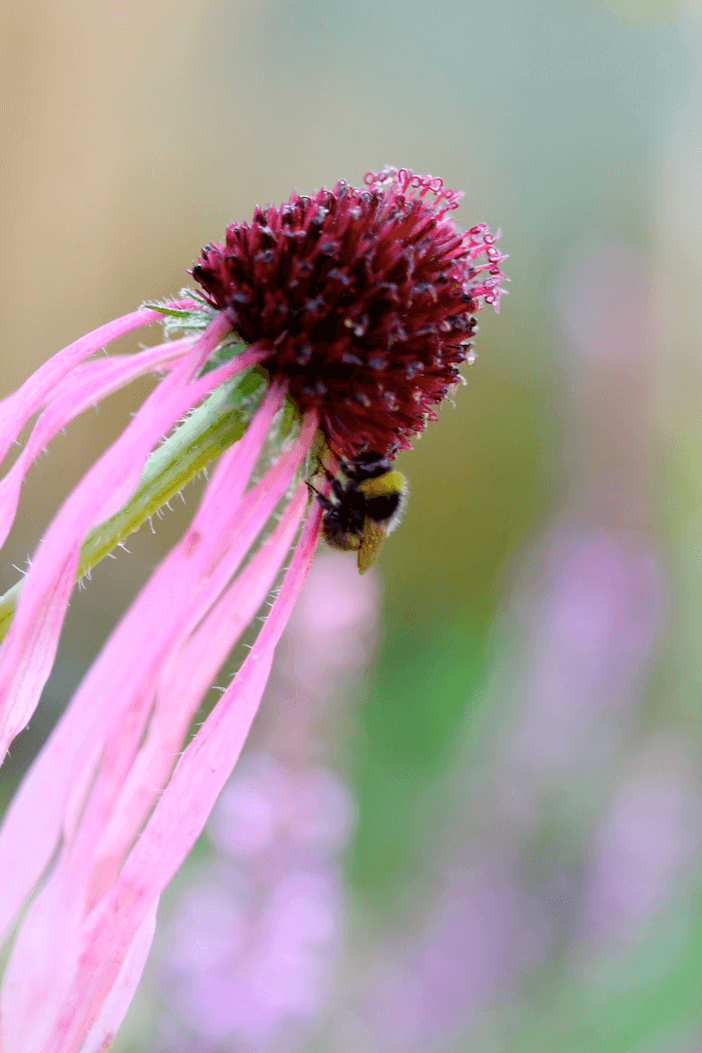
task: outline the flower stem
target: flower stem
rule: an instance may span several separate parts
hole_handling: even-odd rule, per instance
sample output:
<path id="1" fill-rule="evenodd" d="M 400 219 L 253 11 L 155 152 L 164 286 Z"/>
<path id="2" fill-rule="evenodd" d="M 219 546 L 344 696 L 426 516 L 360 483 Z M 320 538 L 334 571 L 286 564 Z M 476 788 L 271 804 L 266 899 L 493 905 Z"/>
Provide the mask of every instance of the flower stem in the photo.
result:
<path id="1" fill-rule="evenodd" d="M 82 546 L 77 574 L 77 580 L 87 573 L 174 496 L 194 477 L 243 435 L 250 418 L 250 410 L 233 405 L 231 384 L 217 390 L 183 422 L 148 458 L 140 484 L 128 503 L 113 516 L 89 532 Z M 21 579 L 0 597 L 0 642 L 4 638 L 12 619 L 22 585 Z M 257 380 L 256 374 L 248 374 L 249 382 Z"/>

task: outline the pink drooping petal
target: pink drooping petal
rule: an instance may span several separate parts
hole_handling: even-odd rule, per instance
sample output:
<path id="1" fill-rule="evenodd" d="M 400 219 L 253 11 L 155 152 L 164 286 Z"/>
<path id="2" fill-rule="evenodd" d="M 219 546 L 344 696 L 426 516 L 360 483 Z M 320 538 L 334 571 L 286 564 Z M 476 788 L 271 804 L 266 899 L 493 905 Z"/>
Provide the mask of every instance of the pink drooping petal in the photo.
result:
<path id="1" fill-rule="evenodd" d="M 84 789 L 93 778 L 105 742 L 116 741 L 123 755 L 125 745 L 120 728 L 126 698 L 142 697 L 145 706 L 154 693 L 161 670 L 195 624 L 205 616 L 216 596 L 224 589 L 281 498 L 305 452 L 293 447 L 281 456 L 275 467 L 242 498 L 241 494 L 282 397 L 282 390 L 276 387 L 269 390 L 243 439 L 223 455 L 187 533 L 166 557 L 138 597 L 89 672 L 71 706 L 82 705 L 84 697 L 93 700 L 83 722 L 84 737 L 92 746 L 82 777 L 78 766 L 74 766 L 74 785 L 63 822 L 65 838 L 71 839 L 77 818 L 84 809 Z M 221 515 L 203 516 L 212 505 L 210 494 L 213 489 L 228 501 L 229 507 L 218 510 Z M 124 655 L 132 659 L 125 664 Z"/>
<path id="2" fill-rule="evenodd" d="M 107 735 L 136 691 L 153 695 L 161 665 L 165 659 L 185 603 L 199 580 L 213 569 L 212 559 L 218 559 L 236 534 L 237 487 L 244 487 L 281 398 L 281 390 L 269 391 L 242 439 L 223 458 L 233 459 L 230 515 L 211 520 L 218 528 L 213 542 L 210 527 L 208 545 L 193 543 L 198 517 L 177 547 L 166 557 L 125 615 L 82 682 L 74 698 L 31 767 L 6 814 L 0 833 L 0 941 L 3 937 L 21 905 L 40 878 L 54 852 L 66 814 L 68 836 L 72 827 L 72 815 L 82 807 L 85 791 L 92 778 Z M 26 830 L 32 828 L 32 837 L 27 839 Z M 213 481 L 223 478 L 218 471 Z M 183 609 L 189 617 L 189 603 Z"/>
<path id="3" fill-rule="evenodd" d="M 53 883 L 30 908 L 25 919 L 31 938 L 23 940 L 15 949 L 5 972 L 0 1000 L 0 1049 L 5 1053 L 40 1053 L 44 1048 L 70 986 L 80 945 L 82 915 L 79 909 L 79 896 L 65 897 L 65 886 Z M 100 1049 L 99 1042 L 118 1027 L 133 997 L 144 968 L 153 937 L 158 903 L 156 898 L 138 931 L 81 1051 L 93 1048 Z"/>
<path id="4" fill-rule="evenodd" d="M 10 447 L 28 421 L 45 403 L 46 397 L 57 383 L 76 365 L 119 337 L 138 328 L 163 319 L 163 315 L 153 309 L 143 308 L 114 320 L 83 336 L 56 354 L 32 374 L 18 390 L 0 402 L 0 463 L 4 459 Z M 172 303 L 170 307 L 191 307 L 193 302 L 184 300 Z"/>
<path id="5" fill-rule="evenodd" d="M 184 593 L 169 620 L 159 605 L 154 606 L 155 618 L 171 623 L 171 634 L 165 648 L 157 652 L 157 663 L 152 666 L 145 682 L 133 681 L 122 690 L 133 694 L 133 701 L 120 712 L 117 698 L 105 711 L 109 722 L 104 736 L 105 751 L 87 803 L 74 797 L 69 807 L 69 820 L 64 825 L 66 839 L 71 839 L 73 823 L 71 814 L 80 811 L 80 823 L 73 841 L 73 850 L 82 856 L 86 870 L 92 871 L 96 845 L 110 819 L 117 814 L 116 800 L 128 776 L 151 711 L 154 678 L 180 648 L 181 641 L 190 628 L 205 619 L 211 624 L 210 611 L 221 595 L 239 564 L 290 484 L 315 432 L 313 426 L 288 451 L 241 503 L 241 510 L 251 494 L 259 496 L 255 518 L 242 514 L 241 532 L 230 545 L 231 551 L 210 576 L 205 575 L 202 586 L 194 588 L 190 595 Z M 198 704 L 233 643 L 232 632 L 237 634 L 255 612 L 256 606 L 242 626 L 229 610 L 220 634 L 213 637 L 220 645 L 218 665 L 204 664 L 197 673 L 193 669 L 188 684 L 181 682 L 181 690 L 173 695 L 170 718 L 173 724 L 186 723 L 185 718 Z M 277 545 L 267 545 L 245 569 L 243 595 L 235 582 L 234 594 L 246 608 L 263 588 L 259 606 L 269 586 L 265 583 L 276 573 L 295 532 L 287 517 L 283 521 L 283 531 L 276 530 Z M 130 827 L 119 809 L 120 839 L 123 849 L 115 861 L 116 865 L 137 834 L 140 826 Z M 109 870 L 103 867 L 101 876 L 92 882 L 91 899 L 99 897 L 110 878 Z M 124 664 L 125 654 L 114 655 L 117 663 Z M 216 519 L 216 540 L 223 535 Z M 299 519 L 303 508 L 296 503 L 295 508 Z M 186 571 L 174 575 L 182 583 Z M 153 781 L 154 794 L 161 784 Z M 271 566 L 273 557 L 279 558 L 277 564 Z"/>
<path id="6" fill-rule="evenodd" d="M 269 674 L 273 652 L 309 570 L 318 536 L 321 511 L 317 506 L 309 516 L 279 594 L 257 640 L 237 676 L 182 755 L 139 840 L 135 843 L 112 889 L 93 910 L 84 924 L 77 972 L 55 1028 L 41 1053 L 76 1053 L 113 985 L 138 929 L 172 875 L 180 865 L 204 827 L 211 808 L 233 768 L 254 717 Z"/>
<path id="7" fill-rule="evenodd" d="M 90 895 L 96 899 L 105 892 L 114 879 L 119 865 L 154 804 L 171 769 L 187 730 L 202 699 L 230 651 L 269 593 L 281 564 L 291 545 L 304 511 L 307 496 L 302 488 L 286 509 L 274 534 L 265 542 L 232 585 L 219 600 L 186 644 L 174 653 L 159 689 L 146 740 L 134 762 L 96 849 Z"/>
<path id="8" fill-rule="evenodd" d="M 226 321 L 218 316 L 192 350 L 148 398 L 122 434 L 88 472 L 66 501 L 50 525 L 24 581 L 14 618 L 0 649 L 0 757 L 4 755 L 11 740 L 26 724 L 34 710 L 53 663 L 64 616 L 77 568 L 82 540 L 91 528 L 114 514 L 130 496 L 140 479 L 144 463 L 151 449 L 179 418 L 213 389 L 257 359 L 256 353 L 247 351 L 230 362 L 191 382 L 185 382 L 192 372 L 192 360 L 202 357 L 202 344 L 209 346 L 208 354 L 226 332 Z"/>
<path id="9" fill-rule="evenodd" d="M 116 357 L 101 361 L 85 363 L 59 382 L 53 391 L 47 408 L 38 419 L 25 447 L 10 470 L 0 482 L 0 547 L 4 542 L 14 520 L 24 478 L 30 466 L 39 454 L 61 430 L 84 410 L 138 377 L 162 367 L 172 359 L 183 355 L 193 343 L 192 338 L 184 338 L 133 355 Z"/>
<path id="10" fill-rule="evenodd" d="M 0 998 L 0 1047 L 4 1053 L 38 1053 L 43 1049 L 48 1034 L 70 986 L 76 957 L 80 952 L 80 927 L 83 920 L 83 906 L 85 891 L 77 886 L 81 879 L 77 857 L 69 856 L 65 861 L 66 885 L 50 881 L 30 906 L 24 919 L 21 931 L 4 974 Z M 66 896 L 67 885 L 72 891 Z"/>
<path id="11" fill-rule="evenodd" d="M 97 389 L 97 398 L 102 398 L 137 377 L 151 373 L 164 371 L 167 363 L 180 358 L 192 348 L 198 337 L 191 335 L 177 340 L 169 340 L 157 345 L 129 354 L 108 355 L 87 361 L 76 367 L 55 386 L 46 402 L 48 406 L 65 397 L 72 398 L 77 390 L 85 391 L 86 399 L 85 406 L 89 405 L 89 398 L 91 387 Z"/>
<path id="12" fill-rule="evenodd" d="M 104 826 L 105 806 L 113 801 L 143 730 L 144 704 L 150 702 L 143 684 L 135 684 L 136 692 L 108 743 L 108 751 L 102 762 L 99 778 L 83 816 L 76 841 L 65 847 L 53 875 L 32 905 L 15 944 L 7 975 L 4 1029 L 9 1043 L 19 1035 L 17 1048 L 40 1049 L 49 1023 L 55 1018 L 62 991 L 76 966 L 78 925 L 73 924 L 82 916 L 88 882 L 95 879 L 93 863 L 96 843 Z M 228 593 L 228 609 L 218 609 L 221 648 L 217 667 L 210 664 L 204 681 L 201 666 L 183 694 L 189 713 L 193 711 L 236 636 L 262 602 L 289 547 L 304 510 L 306 494 L 303 486 L 268 543 L 264 544 Z M 298 441 L 257 486 L 268 498 L 268 506 L 259 510 L 257 526 L 249 535 L 249 544 L 267 520 L 309 448 L 314 432 L 314 422 L 309 422 Z M 123 842 L 120 857 L 135 837 L 144 814 L 135 816 L 134 825 L 130 825 L 126 814 L 118 826 Z M 198 600 L 201 616 L 219 596 L 224 585 L 217 583 L 215 574 Z M 265 417 L 265 432 L 280 400 L 281 392 L 271 393 L 266 400 L 270 405 Z M 49 925 L 51 916 L 72 920 L 70 928 Z M 161 788 L 152 768 L 148 773 L 152 796 Z M 37 947 L 47 968 L 38 977 L 36 969 Z M 169 744 L 168 771 L 180 742 Z M 178 696 L 174 716 L 178 719 L 182 703 Z M 154 616 L 163 618 L 164 612 L 156 606 Z M 221 641 L 222 625 L 230 639 Z M 123 666 L 124 653 L 113 656 Z M 249 605 L 241 622 L 241 608 Z M 213 524 L 217 529 L 222 525 L 215 518 Z"/>
<path id="13" fill-rule="evenodd" d="M 114 861 L 102 859 L 99 875 L 94 872 L 96 843 L 104 826 L 105 807 L 101 807 L 100 790 L 106 798 L 119 776 L 120 763 L 133 754 L 129 740 L 142 730 L 133 723 L 131 727 L 117 729 L 122 735 L 111 740 L 74 843 L 63 851 L 54 872 L 32 905 L 17 937 L 6 975 L 6 987 L 11 996 L 3 1019 L 8 1041 L 12 1035 L 20 1036 L 16 1050 L 39 1051 L 59 1010 L 66 986 L 78 964 L 80 949 L 77 944 L 87 888 L 91 878 L 93 895 L 96 880 L 107 889 L 114 878 L 114 869 L 140 829 L 145 814 L 119 814 L 116 826 L 120 843 L 113 846 Z M 172 697 L 173 718 L 187 728 L 182 719 L 183 704 L 192 715 L 235 639 L 266 595 L 289 548 L 303 514 L 308 496 L 302 485 L 268 542 L 260 549 L 217 607 L 217 625 L 211 615 L 199 631 L 199 654 L 191 653 L 186 676 L 178 684 L 181 694 Z M 164 776 L 168 774 L 183 738 L 168 741 L 173 729 L 169 726 L 161 749 L 153 758 L 164 763 Z M 145 773 L 150 806 L 162 786 L 153 767 Z M 70 919 L 72 927 L 50 925 L 52 916 Z M 43 974 L 37 975 L 37 947 L 47 967 Z M 246 621 L 242 621 L 241 605 L 248 608 Z M 137 713 L 140 699 L 136 698 L 133 709 Z"/>
<path id="14" fill-rule="evenodd" d="M 31 1051 L 41 1049 L 49 1021 L 55 1017 L 66 978 L 75 967 L 78 950 L 75 943 L 80 926 L 65 932 L 65 926 L 51 926 L 51 916 L 76 920 L 92 859 L 88 845 L 64 855 L 57 869 L 33 905 L 17 939 L 7 974 L 6 988 L 9 993 L 5 1013 L 5 1032 L 8 1042 L 18 1035 L 18 1044 L 6 1048 Z M 264 598 L 289 547 L 304 510 L 307 494 L 302 485 L 272 537 L 256 555 L 193 639 L 198 641 L 198 647 L 189 650 L 188 670 L 177 686 L 190 695 L 188 709 L 192 712 L 237 635 Z M 145 773 L 152 799 L 161 787 L 152 769 Z M 37 946 L 47 967 L 42 984 L 37 974 Z M 170 751 L 166 759 L 170 768 L 181 737 L 168 744 Z M 89 866 L 81 875 L 76 873 L 76 860 L 81 854 Z M 141 822 L 140 815 L 128 834 L 131 842 Z M 242 613 L 242 603 L 249 608 Z"/>
<path id="15" fill-rule="evenodd" d="M 138 931 L 116 980 L 97 1018 L 85 1040 L 80 1047 L 80 1053 L 106 1053 L 109 1048 L 133 998 L 142 975 L 153 940 L 155 930 L 158 899 L 146 916 L 142 925 Z"/>

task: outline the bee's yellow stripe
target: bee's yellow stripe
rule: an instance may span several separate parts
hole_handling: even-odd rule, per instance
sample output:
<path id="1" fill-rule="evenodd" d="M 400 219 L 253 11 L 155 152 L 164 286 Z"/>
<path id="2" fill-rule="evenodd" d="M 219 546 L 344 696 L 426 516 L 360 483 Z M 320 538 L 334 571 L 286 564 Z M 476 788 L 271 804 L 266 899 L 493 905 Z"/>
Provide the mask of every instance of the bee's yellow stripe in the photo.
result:
<path id="1" fill-rule="evenodd" d="M 360 483 L 357 487 L 358 491 L 371 498 L 376 497 L 387 496 L 401 493 L 405 485 L 405 479 L 402 473 L 395 471 L 389 471 L 375 478 L 368 479 Z"/>

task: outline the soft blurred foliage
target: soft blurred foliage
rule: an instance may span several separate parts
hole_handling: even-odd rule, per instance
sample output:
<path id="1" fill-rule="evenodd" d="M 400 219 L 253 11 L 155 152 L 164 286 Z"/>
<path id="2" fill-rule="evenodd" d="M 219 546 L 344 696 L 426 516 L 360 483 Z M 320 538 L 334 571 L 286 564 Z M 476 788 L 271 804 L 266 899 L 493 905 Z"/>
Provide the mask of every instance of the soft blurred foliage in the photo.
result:
<path id="1" fill-rule="evenodd" d="M 335 972 L 300 1026 L 277 1033 L 167 1047 L 217 1053 L 235 1050 L 472 1051 L 479 1053 L 697 1053 L 702 1047 L 702 769 L 700 706 L 702 618 L 702 376 L 699 335 L 702 325 L 702 7 L 699 0 L 503 0 L 498 5 L 454 0 L 143 0 L 42 0 L 29 6 L 3 5 L 1 26 L 3 311 L 0 320 L 0 397 L 59 346 L 144 300 L 178 292 L 201 245 L 262 204 L 393 163 L 438 175 L 466 192 L 458 221 L 502 227 L 511 289 L 498 319 L 484 311 L 469 383 L 399 463 L 412 482 L 409 515 L 381 557 L 384 635 L 378 654 L 357 662 L 355 690 L 340 684 L 348 713 L 331 721 L 304 765 L 324 764 L 355 801 L 359 818 L 344 855 L 344 904 Z M 57 667 L 32 727 L 16 744 L 1 790 L 5 797 L 138 584 L 181 529 L 195 497 L 142 534 L 74 598 Z M 123 425 L 145 386 L 118 396 L 71 427 L 33 470 L 0 574 L 0 590 L 11 585 L 61 497 Z M 115 1049 L 151 1050 L 160 1014 L 174 1014 L 160 968 L 153 970 Z M 272 763 L 300 768 L 300 753 L 285 757 L 285 692 L 271 692 L 256 742 Z M 216 837 L 180 879 L 163 915 L 174 919 L 216 847 Z M 271 998 L 288 981 L 273 966 L 258 979 Z"/>

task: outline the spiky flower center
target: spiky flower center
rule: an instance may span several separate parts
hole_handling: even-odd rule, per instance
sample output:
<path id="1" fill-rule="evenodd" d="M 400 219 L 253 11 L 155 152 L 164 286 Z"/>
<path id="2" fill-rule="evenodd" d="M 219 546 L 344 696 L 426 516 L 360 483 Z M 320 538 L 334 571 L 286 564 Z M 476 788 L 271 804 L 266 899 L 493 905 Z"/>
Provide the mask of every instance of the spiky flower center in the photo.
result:
<path id="1" fill-rule="evenodd" d="M 409 438 L 420 431 L 459 378 L 459 365 L 469 357 L 477 312 L 485 303 L 499 303 L 501 257 L 484 223 L 462 233 L 449 215 L 461 195 L 443 188 L 441 181 L 402 170 L 388 169 L 366 175 L 366 188 L 354 188 L 342 181 L 309 197 L 294 194 L 282 206 L 256 210 L 251 222 L 229 226 L 224 243 L 207 245 L 192 272 L 212 306 L 226 312 L 232 327 L 245 341 L 267 352 L 264 364 L 272 375 L 285 377 L 290 395 L 302 411 L 317 408 L 327 441 L 337 454 L 351 460 L 365 449 L 385 452 L 410 445 Z"/>

